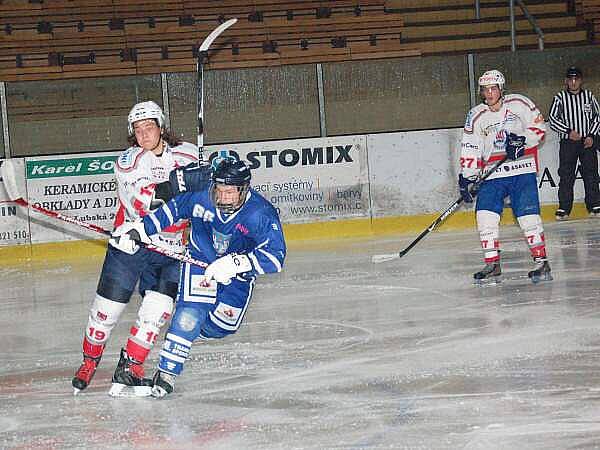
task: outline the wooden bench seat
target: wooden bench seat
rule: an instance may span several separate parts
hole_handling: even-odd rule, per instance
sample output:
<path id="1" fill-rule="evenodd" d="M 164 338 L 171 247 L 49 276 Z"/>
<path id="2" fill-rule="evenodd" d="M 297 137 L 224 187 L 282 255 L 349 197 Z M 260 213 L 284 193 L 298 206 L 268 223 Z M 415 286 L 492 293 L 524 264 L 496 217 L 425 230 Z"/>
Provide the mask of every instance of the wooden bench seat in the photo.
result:
<path id="1" fill-rule="evenodd" d="M 397 11 L 403 18 L 406 25 L 423 24 L 434 22 L 440 23 L 445 22 L 467 20 L 475 20 L 475 9 L 471 6 L 460 7 L 448 9 L 427 9 L 404 11 Z M 546 5 L 535 4 L 528 6 L 529 11 L 537 18 L 550 14 L 554 14 L 564 16 L 567 12 L 566 4 L 562 3 L 551 3 Z M 509 10 L 508 6 L 497 6 L 482 7 L 480 11 L 481 20 L 509 17 Z M 524 16 L 520 8 L 516 8 L 515 15 L 519 18 L 523 18 Z"/>
<path id="2" fill-rule="evenodd" d="M 475 39 L 472 37 L 458 37 L 451 39 L 433 39 L 426 41 L 420 41 L 418 44 L 424 55 L 437 54 L 462 53 L 469 51 L 509 50 L 511 46 L 510 37 L 504 33 L 500 35 L 480 35 Z M 558 31 L 545 33 L 545 45 L 547 48 L 558 47 L 568 45 L 577 45 L 586 41 L 587 31 L 583 30 L 576 30 L 574 31 Z M 517 35 L 517 45 L 520 49 L 524 47 L 531 48 L 536 48 L 538 44 L 538 37 L 534 32 Z"/>
<path id="3" fill-rule="evenodd" d="M 334 15 L 340 12 L 352 12 L 358 7 L 364 13 L 375 9 L 379 11 L 384 9 L 385 0 L 348 0 L 287 2 L 271 1 L 241 2 L 237 0 L 211 1 L 201 0 L 192 1 L 172 0 L 167 2 L 160 0 L 113 0 L 109 2 L 99 2 L 95 0 L 66 0 L 32 4 L 25 1 L 6 1 L 0 2 L 0 25 L 34 23 L 45 21 L 53 23 L 62 23 L 92 20 L 127 19 L 142 19 L 191 15 L 195 18 L 214 19 L 223 15 L 228 17 L 243 16 L 258 11 L 266 17 L 275 16 L 284 17 L 288 11 L 293 11 L 295 15 L 310 14 L 314 15 L 318 7 L 329 7 Z"/>
<path id="4" fill-rule="evenodd" d="M 420 39 L 441 38 L 446 36 L 461 35 L 476 35 L 484 33 L 503 32 L 510 33 L 510 22 L 502 20 L 500 21 L 484 21 L 462 22 L 456 22 L 445 25 L 413 26 L 405 26 L 403 33 L 403 39 L 411 41 Z M 542 18 L 537 21 L 542 30 L 555 28 L 576 27 L 576 17 L 556 17 L 554 18 Z M 516 20 L 516 27 L 517 31 L 528 31 L 532 29 L 530 23 L 525 18 Z"/>

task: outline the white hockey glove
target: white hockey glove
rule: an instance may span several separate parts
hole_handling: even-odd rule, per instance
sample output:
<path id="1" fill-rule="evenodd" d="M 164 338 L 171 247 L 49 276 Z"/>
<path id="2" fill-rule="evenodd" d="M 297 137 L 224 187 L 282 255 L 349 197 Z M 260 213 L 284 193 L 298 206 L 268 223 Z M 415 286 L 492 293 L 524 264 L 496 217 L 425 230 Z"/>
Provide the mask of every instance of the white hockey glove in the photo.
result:
<path id="1" fill-rule="evenodd" d="M 229 284 L 235 276 L 252 270 L 252 265 L 247 255 L 232 253 L 217 259 L 206 268 L 205 275 L 207 279 L 213 279 L 222 284 Z"/>
<path id="2" fill-rule="evenodd" d="M 134 254 L 139 250 L 139 246 L 136 241 L 142 242 L 148 244 L 152 243 L 146 232 L 142 221 L 139 220 L 134 222 L 125 222 L 114 230 L 109 241 L 110 245 L 128 254 Z"/>

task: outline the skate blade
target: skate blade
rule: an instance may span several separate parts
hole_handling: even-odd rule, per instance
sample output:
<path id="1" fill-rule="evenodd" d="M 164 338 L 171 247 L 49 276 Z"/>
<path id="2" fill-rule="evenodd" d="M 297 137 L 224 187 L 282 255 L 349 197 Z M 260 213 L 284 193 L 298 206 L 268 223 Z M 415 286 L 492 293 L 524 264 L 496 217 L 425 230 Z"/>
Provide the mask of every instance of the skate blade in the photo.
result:
<path id="1" fill-rule="evenodd" d="M 83 390 L 77 388 L 73 388 L 73 395 L 76 396 Z"/>
<path id="2" fill-rule="evenodd" d="M 130 386 L 118 383 L 113 383 L 109 391 L 109 395 L 113 397 L 123 397 L 127 398 L 142 397 L 147 397 L 151 396 L 152 386 Z"/>
<path id="3" fill-rule="evenodd" d="M 151 394 L 153 398 L 157 399 L 161 399 L 165 398 L 168 394 L 169 393 L 165 390 L 159 387 L 156 387 L 156 386 L 151 390 Z"/>
<path id="4" fill-rule="evenodd" d="M 530 279 L 533 282 L 531 283 L 537 284 L 541 282 L 552 281 L 553 279 L 552 275 L 549 273 L 539 276 L 531 276 Z"/>
<path id="5" fill-rule="evenodd" d="M 502 280 L 500 276 L 495 277 L 482 279 L 475 279 L 474 281 L 474 285 L 482 287 L 488 286 L 492 286 L 501 284 Z"/>

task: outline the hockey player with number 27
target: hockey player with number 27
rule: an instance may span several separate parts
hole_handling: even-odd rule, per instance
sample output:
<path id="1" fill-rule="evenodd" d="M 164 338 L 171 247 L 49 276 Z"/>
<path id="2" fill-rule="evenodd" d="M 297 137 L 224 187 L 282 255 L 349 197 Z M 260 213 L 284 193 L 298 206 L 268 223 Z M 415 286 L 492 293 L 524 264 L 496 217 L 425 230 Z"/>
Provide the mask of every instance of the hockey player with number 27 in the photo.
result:
<path id="1" fill-rule="evenodd" d="M 184 364 L 190 353 L 192 344 L 197 338 L 204 339 L 222 338 L 236 332 L 242 323 L 252 295 L 257 275 L 280 272 L 284 263 L 286 247 L 281 225 L 276 209 L 257 192 L 250 188 L 251 171 L 243 161 L 226 158 L 221 161 L 214 170 L 210 188 L 177 196 L 153 213 L 144 217 L 142 221 L 124 224 L 113 233 L 117 237 L 127 235 L 145 242 L 150 242 L 150 237 L 182 219 L 191 219 L 191 231 L 188 250 L 192 257 L 210 263 L 206 269 L 186 263 L 182 264 L 180 285 L 175 312 L 165 338 L 158 365 L 153 381 L 152 396 L 159 398 L 173 392 L 175 377 L 182 373 Z"/>
<path id="2" fill-rule="evenodd" d="M 130 300 L 137 283 L 142 299 L 136 322 L 130 329 L 130 334 L 113 376 L 110 396 L 149 396 L 151 392 L 151 379 L 144 378 L 143 364 L 159 333 L 160 328 L 170 319 L 178 287 L 180 265 L 179 261 L 138 246 L 126 238 L 110 238 L 95 297 L 92 302 L 83 340 L 83 362 L 71 381 L 76 393 L 86 388 L 90 383 L 102 356 L 106 343 Z M 128 116 L 128 139 L 131 147 L 121 154 L 115 165 L 119 205 L 116 213 L 115 226 L 134 221 L 163 204 L 173 196 L 172 185 L 176 183 L 172 171 L 198 161 L 198 150 L 195 145 L 180 142 L 165 127 L 165 118 L 162 110 L 156 103 L 148 101 L 134 105 Z M 165 227 L 160 235 L 155 236 L 152 243 L 182 253 L 184 249 L 181 239 L 183 223 L 175 223 L 170 227 Z M 206 177 L 208 182 L 211 167 L 205 166 L 208 170 Z"/>
<path id="3" fill-rule="evenodd" d="M 543 141 L 546 130 L 543 116 L 533 102 L 523 95 L 504 93 L 505 79 L 502 73 L 497 70 L 491 70 L 484 73 L 478 81 L 483 102 L 469 111 L 464 128 L 461 147 L 459 185 L 461 195 L 465 203 L 471 203 L 476 195 L 476 220 L 484 255 L 485 267 L 474 275 L 475 282 L 479 284 L 499 281 L 501 273 L 500 261 L 499 226 L 505 198 L 510 197 L 512 210 L 524 234 L 534 261 L 534 268 L 527 275 L 535 283 L 552 279 L 547 259 L 543 226 L 541 218 L 536 175 L 537 171 L 537 147 Z M 479 187 L 477 192 L 473 190 L 479 177 L 505 157 L 507 159 Z"/>

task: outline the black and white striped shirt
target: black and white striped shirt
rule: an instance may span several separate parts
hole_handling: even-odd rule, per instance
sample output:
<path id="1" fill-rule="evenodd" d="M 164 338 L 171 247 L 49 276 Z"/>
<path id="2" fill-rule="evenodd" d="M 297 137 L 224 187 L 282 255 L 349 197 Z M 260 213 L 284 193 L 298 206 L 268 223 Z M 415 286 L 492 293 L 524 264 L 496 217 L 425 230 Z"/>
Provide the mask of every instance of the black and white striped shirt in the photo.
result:
<path id="1" fill-rule="evenodd" d="M 575 130 L 584 137 L 600 134 L 600 108 L 598 102 L 590 90 L 581 89 L 578 94 L 573 94 L 565 90 L 561 91 L 554 96 L 549 115 L 549 119 L 550 127 L 559 134 L 561 139 L 567 139 L 571 130 Z"/>

